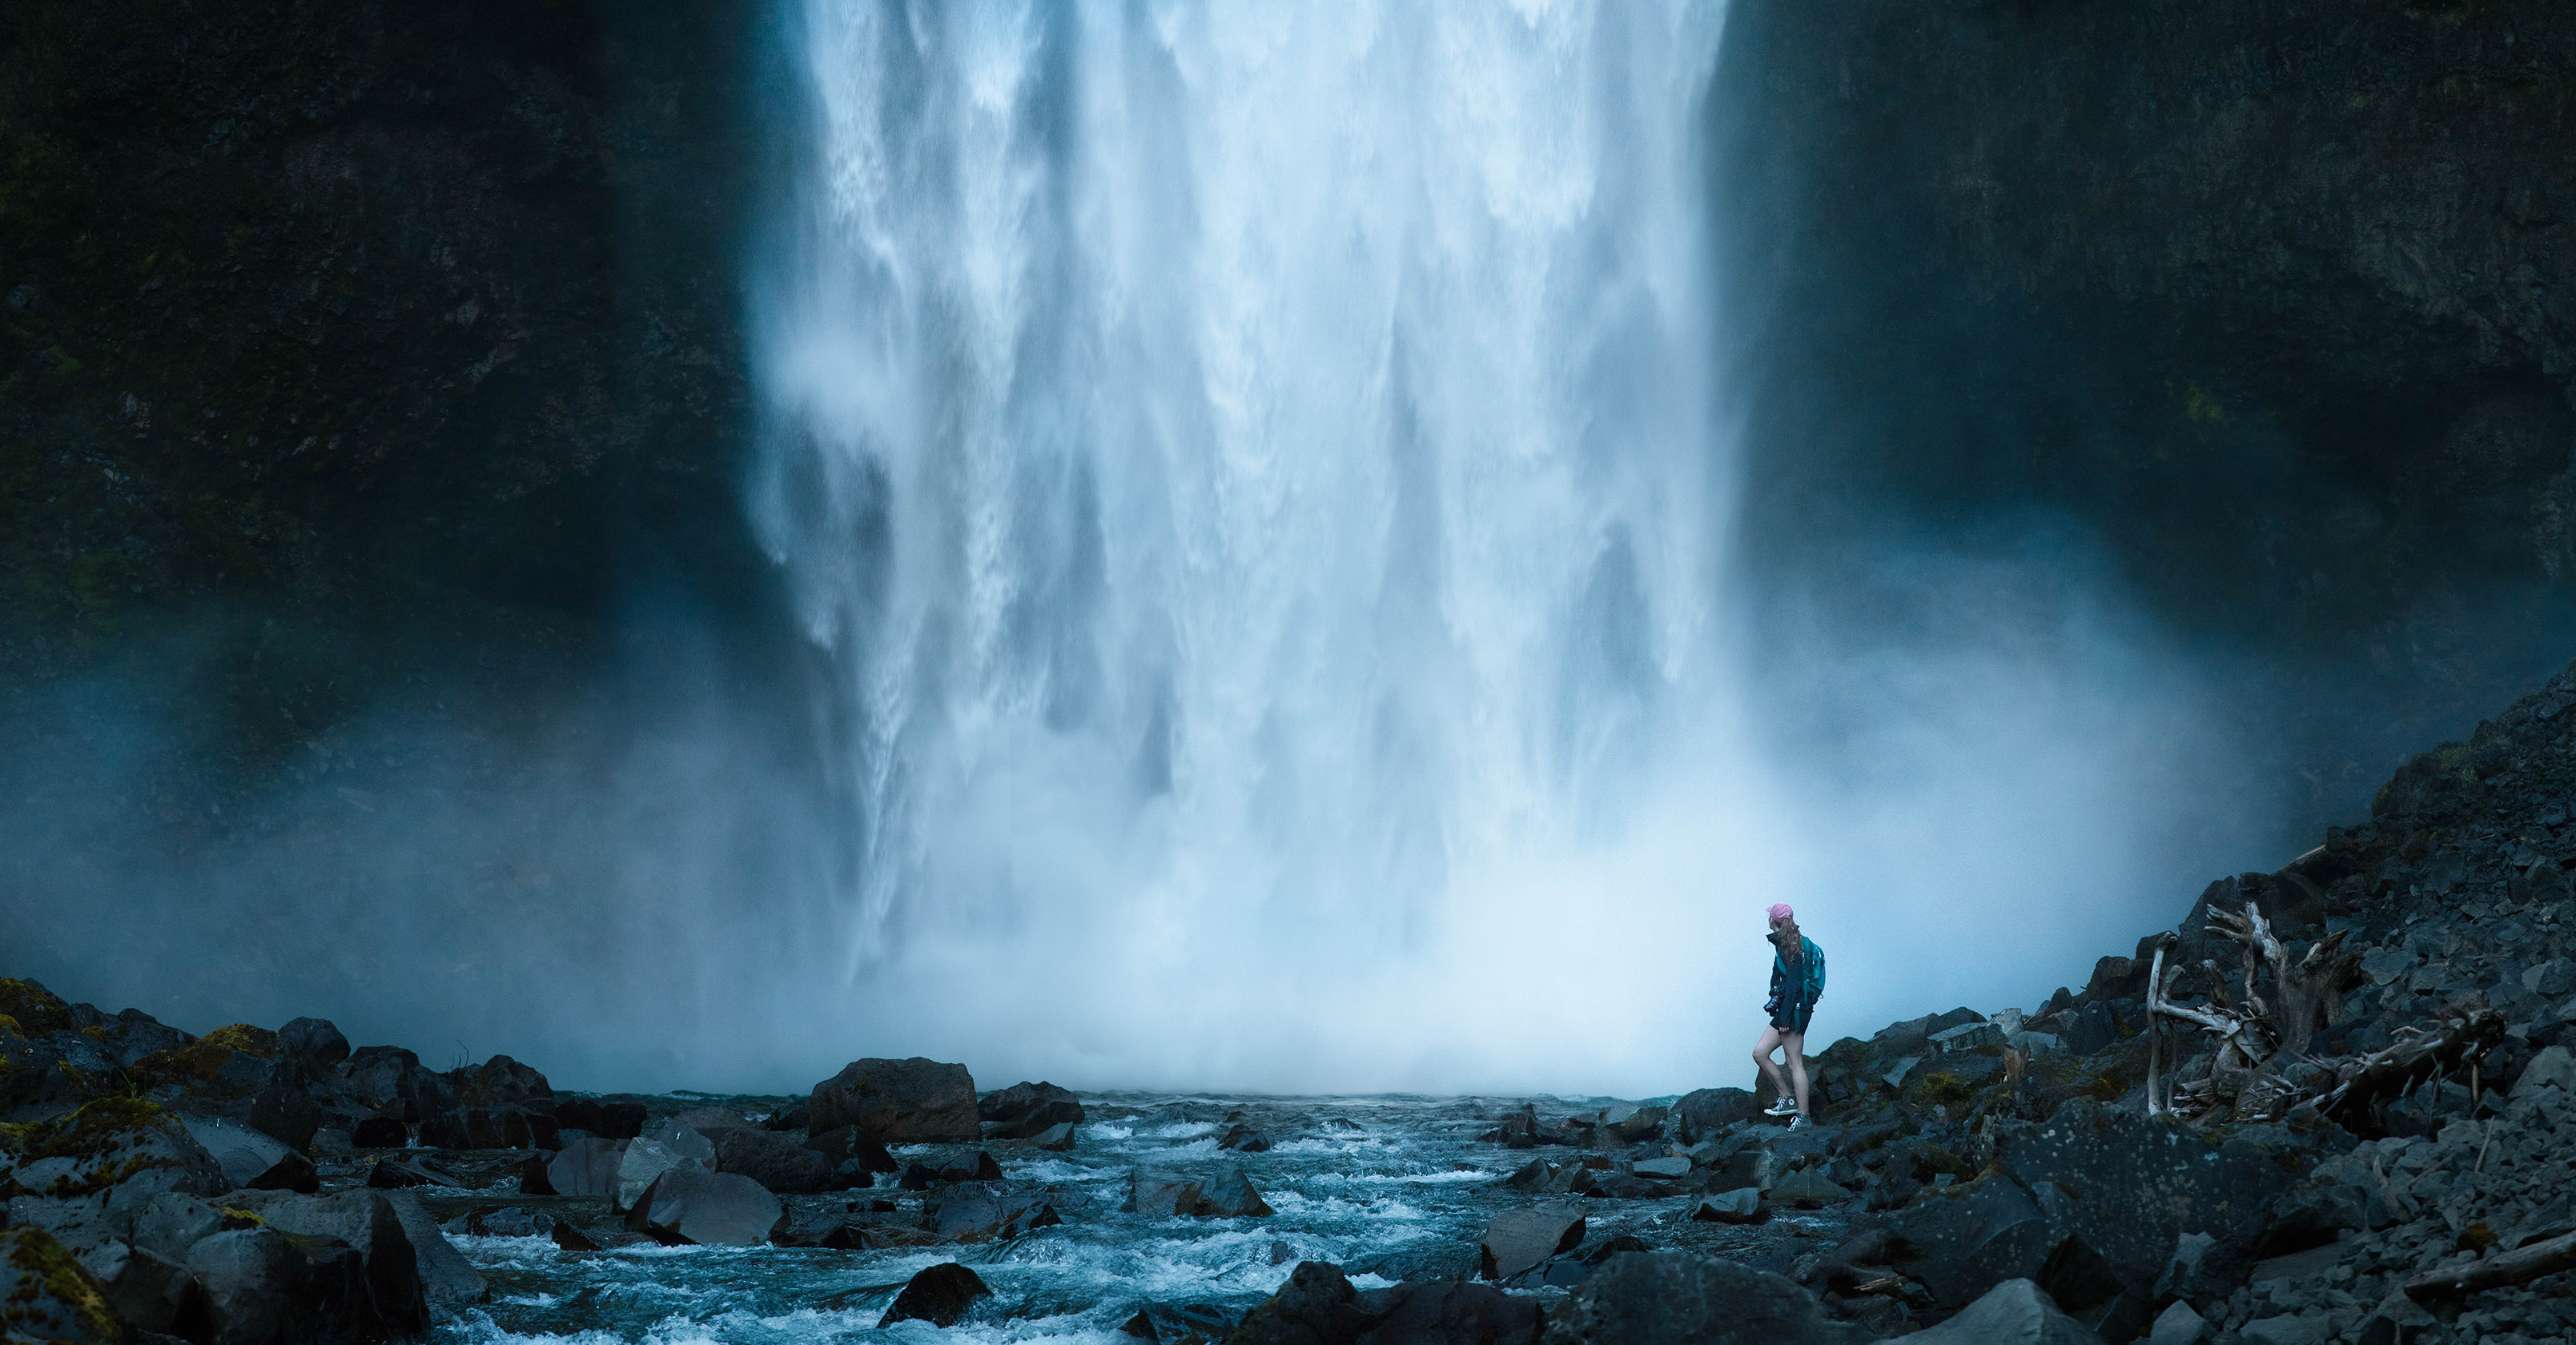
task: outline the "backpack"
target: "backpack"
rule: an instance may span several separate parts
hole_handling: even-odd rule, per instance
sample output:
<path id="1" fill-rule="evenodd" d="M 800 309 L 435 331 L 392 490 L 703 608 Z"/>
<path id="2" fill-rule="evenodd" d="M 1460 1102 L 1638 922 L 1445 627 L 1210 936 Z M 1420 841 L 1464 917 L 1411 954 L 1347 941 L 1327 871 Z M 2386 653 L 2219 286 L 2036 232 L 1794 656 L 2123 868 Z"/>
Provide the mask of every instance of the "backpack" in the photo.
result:
<path id="1" fill-rule="evenodd" d="M 1826 967 L 1824 955 L 1815 943 L 1801 935 L 1803 972 L 1803 997 L 1805 1002 L 1812 1005 L 1820 999 L 1826 987 Z"/>

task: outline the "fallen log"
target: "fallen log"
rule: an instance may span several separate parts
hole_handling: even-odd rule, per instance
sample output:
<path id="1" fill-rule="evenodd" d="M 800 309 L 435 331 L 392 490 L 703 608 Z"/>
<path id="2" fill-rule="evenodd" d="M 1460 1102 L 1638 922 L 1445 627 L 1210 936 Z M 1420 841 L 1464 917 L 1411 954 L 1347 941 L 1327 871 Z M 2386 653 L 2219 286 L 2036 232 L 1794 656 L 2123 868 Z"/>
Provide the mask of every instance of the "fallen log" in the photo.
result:
<path id="1" fill-rule="evenodd" d="M 2404 1290 L 2412 1300 L 2427 1301 L 2462 1297 L 2476 1292 L 2522 1284 L 2534 1279 L 2576 1267 L 2576 1233 L 2568 1233 L 2460 1267 L 2425 1274 L 2408 1281 Z"/>
<path id="2" fill-rule="evenodd" d="M 2429 1079 L 2436 1078 L 2465 1063 L 2474 1063 L 2504 1034 L 2505 1017 L 2470 998 L 2443 1008 L 2439 1029 L 2420 1032 L 2381 1051 L 2345 1063 L 2337 1070 L 2337 1084 L 2314 1100 L 2302 1104 L 2362 1135 L 2374 1105 Z"/>

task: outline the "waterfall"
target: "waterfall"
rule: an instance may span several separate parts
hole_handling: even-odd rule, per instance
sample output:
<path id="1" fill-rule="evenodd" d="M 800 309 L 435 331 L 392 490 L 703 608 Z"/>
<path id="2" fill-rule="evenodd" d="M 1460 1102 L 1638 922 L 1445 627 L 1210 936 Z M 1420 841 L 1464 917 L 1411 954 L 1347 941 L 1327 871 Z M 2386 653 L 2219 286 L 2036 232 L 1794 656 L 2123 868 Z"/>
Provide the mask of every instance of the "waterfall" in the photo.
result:
<path id="1" fill-rule="evenodd" d="M 1731 474 L 1714 359 L 1704 140 L 1723 6 L 1674 0 L 1003 4 L 807 0 L 792 21 L 808 85 L 800 194 L 761 273 L 756 359 L 771 422 L 751 507 L 836 681 L 822 729 L 847 802 L 836 926 L 863 1004 L 967 1039 L 1020 1031 L 1123 1079 L 1317 1083 L 1475 1077 L 1460 1056 L 1497 1025 L 1574 1040 L 1645 1005 L 1689 1002 L 1708 898 L 1747 874 L 1710 863 L 1748 813 L 1726 782 L 1729 697 L 1718 584 Z M 1567 975 L 1632 1000 L 1615 1010 L 1546 1002 L 1540 985 Z"/>

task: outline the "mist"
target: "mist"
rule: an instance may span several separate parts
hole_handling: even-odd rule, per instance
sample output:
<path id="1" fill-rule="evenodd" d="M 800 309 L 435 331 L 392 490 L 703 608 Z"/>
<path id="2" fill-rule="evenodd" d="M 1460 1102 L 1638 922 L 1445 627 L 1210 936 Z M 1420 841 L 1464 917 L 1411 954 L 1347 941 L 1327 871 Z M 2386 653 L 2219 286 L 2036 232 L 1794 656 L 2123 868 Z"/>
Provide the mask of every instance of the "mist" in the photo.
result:
<path id="1" fill-rule="evenodd" d="M 499 735 L 447 685 L 382 696 L 203 816 L 154 816 L 186 734 L 156 707 L 201 669 L 185 653 L 56 687 L 22 711 L 0 781 L 10 969 L 111 1009 L 134 1003 L 188 1029 L 313 1014 L 441 1063 L 506 1051 L 571 1087 L 799 1091 L 858 1055 L 964 1060 L 984 1086 L 1037 1077 L 1080 1088 L 1659 1094 L 1747 1081 L 1769 962 L 1761 910 L 1788 900 L 1830 960 L 1814 1045 L 1955 1005 L 2028 1008 L 2180 915 L 2209 877 L 2287 860 L 2216 654 L 2150 618 L 2079 524 L 2039 514 L 2003 520 L 1976 545 L 1896 525 L 1832 567 L 1784 575 L 1740 555 L 1743 444 L 1718 267 L 1726 184 L 1712 179 L 1722 7 L 1639 2 L 1347 13 L 1321 6 L 894 9 L 809 0 L 781 25 L 804 81 L 773 121 L 805 166 L 745 258 L 766 448 L 742 490 L 817 670 L 789 705 L 743 694 L 682 640 L 655 640 L 601 693 Z M 691 618 L 640 594 L 625 620 L 661 630 Z"/>

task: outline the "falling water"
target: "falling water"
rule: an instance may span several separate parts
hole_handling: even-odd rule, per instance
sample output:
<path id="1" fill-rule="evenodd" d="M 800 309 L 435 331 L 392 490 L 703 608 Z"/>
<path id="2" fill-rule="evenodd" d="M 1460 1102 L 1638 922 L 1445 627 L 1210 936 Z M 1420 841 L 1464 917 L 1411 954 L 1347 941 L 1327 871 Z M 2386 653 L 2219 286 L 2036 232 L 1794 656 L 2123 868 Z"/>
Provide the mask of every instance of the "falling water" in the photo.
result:
<path id="1" fill-rule="evenodd" d="M 846 928 L 854 975 L 940 986 L 968 1018 L 984 1006 L 1119 1074 L 1331 1083 L 1299 1062 L 1352 1059 L 1343 1031 L 1377 1034 L 1361 1058 L 1457 1082 L 1468 1021 L 1555 1033 L 1606 1020 L 1541 988 L 1628 996 L 1611 1020 L 1695 991 L 1634 983 L 1688 965 L 1701 924 L 1666 908 L 1733 819 L 1692 813 L 1724 770 L 1705 756 L 1728 709 L 1715 592 L 1729 468 L 1712 365 L 1702 138 L 1723 6 L 1665 0 L 1357 6 L 1327 3 L 931 5 L 805 0 L 800 31 L 811 99 L 810 190 L 771 280 L 760 359 L 775 423 L 754 508 L 838 677 L 834 756 L 847 773 Z"/>

